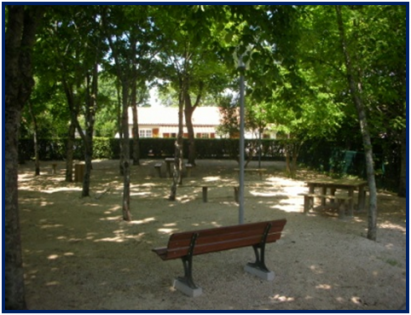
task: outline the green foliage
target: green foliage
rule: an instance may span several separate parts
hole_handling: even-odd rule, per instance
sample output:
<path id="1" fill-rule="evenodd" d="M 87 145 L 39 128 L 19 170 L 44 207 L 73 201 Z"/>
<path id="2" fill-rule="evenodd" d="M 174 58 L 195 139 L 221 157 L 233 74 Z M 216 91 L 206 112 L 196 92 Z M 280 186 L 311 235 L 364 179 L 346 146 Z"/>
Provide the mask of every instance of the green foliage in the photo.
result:
<path id="1" fill-rule="evenodd" d="M 250 118 L 246 123 L 254 128 L 267 124 L 274 124 L 276 130 L 291 135 L 302 142 L 326 140 L 337 142 L 344 149 L 358 148 L 361 138 L 356 112 L 346 83 L 344 59 L 341 52 L 334 6 L 318 5 L 161 5 L 138 6 L 118 5 L 72 5 L 50 6 L 45 16 L 33 59 L 36 85 L 31 101 L 38 118 L 41 137 L 65 137 L 70 119 L 63 82 L 70 86 L 80 106 L 79 115 L 84 114 L 86 98 L 86 77 L 95 61 L 99 62 L 99 87 L 95 127 L 97 136 L 113 137 L 119 126 L 119 100 L 129 94 L 117 95 L 119 85 L 118 70 L 123 71 L 123 83 L 136 82 L 139 98 L 143 102 L 150 82 L 164 82 L 170 103 L 177 104 L 180 91 L 180 80 L 186 80 L 185 88 L 193 102 L 200 90 L 200 81 L 203 87 L 203 104 L 223 104 L 220 100 L 228 88 L 235 94 L 238 89 L 238 57 L 252 47 L 244 57 L 247 69 L 244 73 L 247 84 L 245 102 Z M 398 163 L 402 132 L 406 126 L 406 98 L 407 92 L 406 67 L 407 5 L 343 5 L 342 10 L 348 45 L 367 112 L 373 144 L 383 151 L 389 164 Z M 31 118 L 26 111 L 23 116 L 21 137 L 30 137 L 32 132 Z M 118 68 L 114 67 L 113 49 L 118 51 Z M 112 50 L 108 46 L 108 37 L 114 40 Z M 81 126 L 86 127 L 84 119 Z"/>

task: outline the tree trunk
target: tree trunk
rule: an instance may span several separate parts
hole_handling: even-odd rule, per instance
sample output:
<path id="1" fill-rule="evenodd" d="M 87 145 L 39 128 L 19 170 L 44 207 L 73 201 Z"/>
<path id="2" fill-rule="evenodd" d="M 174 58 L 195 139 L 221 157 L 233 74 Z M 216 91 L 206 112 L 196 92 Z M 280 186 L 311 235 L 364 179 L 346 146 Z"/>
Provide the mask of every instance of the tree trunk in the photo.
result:
<path id="1" fill-rule="evenodd" d="M 138 117 L 137 103 L 136 96 L 136 85 L 134 81 L 132 88 L 131 99 L 132 110 L 133 116 L 133 136 L 132 134 L 133 140 L 133 165 L 140 165 L 139 159 L 140 155 L 139 144 L 139 138 Z"/>
<path id="2" fill-rule="evenodd" d="M 195 139 L 194 130 L 192 122 L 192 117 L 194 110 L 191 106 L 187 107 L 187 104 L 184 111 L 185 113 L 185 120 L 187 129 L 188 137 L 188 163 L 193 165 L 193 166 L 197 165 L 195 163 L 196 154 L 195 143 Z"/>
<path id="3" fill-rule="evenodd" d="M 44 11 L 44 6 L 8 5 L 7 30 L 5 36 L 5 131 L 5 147 L 8 149 L 4 151 L 5 161 L 4 203 L 5 209 L 4 224 L 5 228 L 4 241 L 5 255 L 4 276 L 4 309 L 9 310 L 22 310 L 26 309 L 24 289 L 24 275 L 21 246 L 18 197 L 18 133 L 20 126 L 22 108 L 30 96 L 34 83 L 32 75 L 32 64 L 31 57 L 35 39 L 36 30 Z"/>
<path id="4" fill-rule="evenodd" d="M 71 121 L 70 123 L 67 142 L 66 155 L 66 166 L 65 181 L 68 182 L 72 182 L 73 180 L 73 159 L 74 153 L 73 146 L 74 148 L 75 128 L 75 124 Z"/>
<path id="5" fill-rule="evenodd" d="M 122 164 L 123 178 L 123 191 L 122 206 L 123 220 L 129 221 L 131 220 L 130 207 L 130 151 L 129 135 L 128 122 L 128 94 L 129 88 L 128 83 L 125 78 L 122 85 L 122 99 L 123 103 L 122 112 L 122 128 L 123 132 L 122 147 L 122 154 L 123 160 Z"/>
<path id="6" fill-rule="evenodd" d="M 5 195 L 5 223 L 4 221 L 5 230 L 5 303 L 6 309 L 26 309 L 25 305 L 23 271 L 21 251 L 20 229 L 18 199 L 18 133 L 20 122 L 20 112 L 18 108 L 6 103 L 5 114 L 6 118 L 5 125 L 5 145 L 7 148 L 4 153 L 5 157 Z"/>
<path id="7" fill-rule="evenodd" d="M 86 134 L 84 133 L 78 120 L 78 116 L 80 104 L 80 98 L 76 96 L 73 90 L 73 86 L 70 86 L 64 77 L 62 80 L 65 93 L 67 98 L 67 102 L 70 109 L 71 119 L 72 124 L 74 125 L 82 139 L 84 146 L 84 157 L 86 165 L 82 188 L 82 197 L 86 197 L 90 194 L 89 190 L 90 182 L 91 156 L 92 156 L 92 135 L 90 139 L 90 133 L 92 134 L 92 126 L 90 130 L 90 124 L 93 125 L 94 114 L 89 112 L 93 109 L 89 107 L 91 101 L 89 95 L 86 100 L 85 99 L 86 105 L 85 119 L 87 125 Z M 87 93 L 89 94 L 89 84 L 87 84 Z M 76 90 L 79 90 L 79 82 Z M 88 77 L 87 80 L 88 83 Z"/>
<path id="8" fill-rule="evenodd" d="M 177 140 L 175 143 L 175 161 L 173 169 L 173 180 L 170 193 L 169 200 L 174 202 L 176 198 L 177 189 L 177 185 L 182 183 L 182 176 L 181 176 L 183 156 L 183 114 L 184 96 L 184 91 L 181 91 L 179 95 L 179 109 L 178 116 L 179 130 Z"/>
<path id="9" fill-rule="evenodd" d="M 292 173 L 291 166 L 291 162 L 290 153 L 288 147 L 288 146 L 287 144 L 285 149 L 286 159 L 286 172 L 288 176 L 291 176 L 291 171 Z"/>
<path id="10" fill-rule="evenodd" d="M 405 127 L 402 131 L 401 136 L 401 161 L 400 178 L 398 196 L 402 197 L 406 197 L 407 177 L 407 140 L 406 136 L 407 136 L 406 132 L 406 128 Z"/>
<path id="11" fill-rule="evenodd" d="M 79 129 L 84 145 L 85 173 L 84 172 L 83 184 L 82 197 L 90 196 L 90 180 L 92 167 L 93 147 L 93 139 L 95 116 L 96 109 L 97 105 L 98 85 L 98 67 L 97 62 L 93 68 L 91 79 L 89 75 L 86 76 L 87 81 L 87 94 L 85 116 L 86 127 L 86 131 L 84 135 Z"/>
<path id="12" fill-rule="evenodd" d="M 189 93 L 188 82 L 186 84 L 186 88 L 184 91 L 184 100 L 185 108 L 184 106 L 185 119 L 188 135 L 189 150 L 188 151 L 188 162 L 194 166 L 196 165 L 195 162 L 196 155 L 195 140 L 194 130 L 192 122 L 192 116 L 195 110 L 199 104 L 201 99 L 203 87 L 203 83 L 200 81 L 199 88 L 199 92 L 197 96 L 196 101 L 193 106 L 191 100 Z"/>
<path id="13" fill-rule="evenodd" d="M 347 71 L 347 79 L 354 104 L 355 104 L 361 130 L 366 162 L 366 170 L 370 196 L 370 201 L 368 213 L 368 227 L 367 238 L 371 240 L 376 240 L 377 232 L 377 197 L 375 177 L 373 156 L 371 140 L 364 106 L 363 105 L 358 88 L 358 84 L 354 76 L 354 71 L 351 60 L 346 41 L 344 28 L 341 11 L 341 6 L 337 5 L 335 7 L 337 16 L 337 20 L 342 51 L 345 59 L 345 63 Z"/>
<path id="14" fill-rule="evenodd" d="M 132 127 L 133 132 L 132 136 L 133 140 L 133 165 L 141 165 L 139 160 L 140 156 L 139 139 L 138 116 L 137 103 L 137 80 L 136 57 L 136 46 L 137 44 L 136 39 L 133 33 L 130 39 L 130 43 L 132 54 L 131 58 L 133 63 L 131 71 L 132 71 L 131 82 L 131 102 L 133 117 L 133 129 Z"/>
<path id="15" fill-rule="evenodd" d="M 28 102 L 30 114 L 33 122 L 33 140 L 34 144 L 35 164 L 35 176 L 41 175 L 40 174 L 40 165 L 39 158 L 38 139 L 38 129 L 37 120 L 33 110 L 32 103 L 30 102 Z"/>
<path id="16" fill-rule="evenodd" d="M 119 79 L 118 77 L 116 86 L 117 98 L 117 108 L 116 106 L 117 114 L 117 125 L 119 136 L 119 144 L 120 148 L 119 153 L 120 151 L 119 162 L 119 173 L 122 177 L 124 175 L 123 170 L 123 159 L 124 161 L 123 154 L 122 144 L 123 142 L 123 138 L 122 117 L 122 102 L 121 89 L 120 84 L 118 84 Z"/>
<path id="17" fill-rule="evenodd" d="M 117 79 L 121 84 L 122 94 L 121 92 L 122 103 L 121 128 L 122 134 L 120 160 L 120 171 L 123 175 L 123 185 L 122 208 L 123 220 L 129 221 L 131 220 L 130 207 L 130 147 L 129 138 L 128 115 L 128 107 L 129 91 L 131 75 L 129 68 L 126 70 L 122 69 L 122 63 L 121 59 L 122 55 L 113 41 L 113 35 L 109 32 L 105 34 L 113 55 L 115 62 L 115 67 Z M 106 19 L 106 12 L 103 12 L 102 17 L 102 21 L 104 26 L 103 29 L 109 29 Z M 127 57 L 128 64 L 132 63 Z M 117 95 L 120 99 L 120 94 Z M 119 85 L 117 90 L 119 92 Z"/>

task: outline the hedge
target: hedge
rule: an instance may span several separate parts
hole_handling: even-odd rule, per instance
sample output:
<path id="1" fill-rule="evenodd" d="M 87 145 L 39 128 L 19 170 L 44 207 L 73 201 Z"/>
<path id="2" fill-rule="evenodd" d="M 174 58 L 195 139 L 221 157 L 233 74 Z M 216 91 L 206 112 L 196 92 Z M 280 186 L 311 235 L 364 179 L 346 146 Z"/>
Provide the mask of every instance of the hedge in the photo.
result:
<path id="1" fill-rule="evenodd" d="M 196 139 L 195 143 L 196 147 L 197 158 L 201 159 L 214 158 L 222 159 L 227 158 L 233 158 L 238 156 L 239 139 Z M 143 138 L 139 140 L 140 152 L 140 158 L 144 159 L 149 158 L 153 158 L 158 159 L 174 155 L 174 146 L 176 139 L 168 138 Z M 65 159 L 66 151 L 67 139 L 42 139 L 38 141 L 39 147 L 39 156 L 40 160 L 60 160 Z M 104 138 L 95 137 L 93 140 L 93 159 L 118 159 L 120 156 L 120 139 Z M 281 141 L 264 139 L 262 142 L 261 159 L 283 159 L 283 155 Z M 19 139 L 19 155 L 21 161 L 34 159 L 34 144 L 32 139 Z M 84 147 L 81 139 L 75 139 L 74 144 L 74 158 L 80 160 L 84 159 L 83 153 Z M 188 156 L 188 139 L 183 139 L 183 152 L 184 156 Z M 245 140 L 245 147 L 249 148 L 257 144 L 257 140 Z M 130 151 L 132 157 L 133 149 L 133 143 L 130 139 Z"/>

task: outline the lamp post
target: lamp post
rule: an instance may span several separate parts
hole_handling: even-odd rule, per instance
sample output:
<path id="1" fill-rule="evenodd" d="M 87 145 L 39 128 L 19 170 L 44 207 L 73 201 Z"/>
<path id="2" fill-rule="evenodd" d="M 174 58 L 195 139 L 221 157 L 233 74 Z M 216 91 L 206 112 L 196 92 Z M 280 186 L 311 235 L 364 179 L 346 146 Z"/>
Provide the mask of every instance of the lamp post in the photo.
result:
<path id="1" fill-rule="evenodd" d="M 239 224 L 244 224 L 244 172 L 245 164 L 244 153 L 245 149 L 244 140 L 244 116 L 245 111 L 244 106 L 245 108 L 244 93 L 245 87 L 244 78 L 245 66 L 243 60 L 244 53 L 239 59 L 239 66 L 238 68 L 240 72 L 240 129 L 239 152 L 239 160 L 240 164 L 239 169 L 239 200 L 238 198 L 239 204 Z"/>
<path id="2" fill-rule="evenodd" d="M 240 129 L 239 152 L 239 192 L 238 196 L 239 210 L 239 224 L 244 224 L 244 179 L 245 157 L 244 155 L 245 151 L 244 139 L 245 129 L 245 82 L 244 77 L 247 66 L 248 67 L 251 60 L 253 45 L 249 44 L 241 55 L 237 55 L 238 51 L 238 47 L 234 55 L 234 57 L 236 62 L 238 62 L 238 69 L 240 73 Z M 247 65 L 245 64 L 243 58 L 249 53 L 250 57 L 247 62 Z"/>

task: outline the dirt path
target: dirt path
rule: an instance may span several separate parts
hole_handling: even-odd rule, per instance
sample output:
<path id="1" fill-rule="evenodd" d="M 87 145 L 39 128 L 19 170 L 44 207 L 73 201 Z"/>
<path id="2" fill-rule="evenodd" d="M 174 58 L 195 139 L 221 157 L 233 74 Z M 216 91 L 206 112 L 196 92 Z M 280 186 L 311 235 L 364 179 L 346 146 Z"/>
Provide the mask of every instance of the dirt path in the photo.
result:
<path id="1" fill-rule="evenodd" d="M 131 204 L 132 222 L 124 222 L 121 218 L 122 179 L 118 174 L 118 161 L 94 161 L 92 176 L 92 197 L 80 198 L 80 183 L 65 183 L 64 178 L 64 162 L 57 162 L 57 174 L 52 174 L 51 162 L 43 162 L 41 176 L 33 177 L 33 164 L 27 162 L 19 171 L 21 227 L 27 303 L 30 310 L 391 310 L 398 309 L 406 298 L 406 200 L 385 192 L 378 192 L 379 215 L 377 243 L 366 239 L 367 219 L 365 213 L 356 213 L 354 219 L 341 222 L 335 213 L 312 212 L 308 215 L 301 214 L 303 199 L 297 194 L 307 191 L 303 180 L 314 174 L 302 171 L 298 180 L 284 178 L 282 162 L 262 162 L 270 173 L 262 180 L 266 185 L 262 188 L 258 175 L 246 174 L 245 221 L 250 222 L 281 218 L 287 219 L 283 237 L 279 242 L 267 245 L 266 264 L 276 275 L 273 282 L 265 282 L 244 272 L 243 266 L 254 259 L 252 249 L 246 248 L 194 257 L 193 277 L 196 283 L 203 288 L 203 295 L 196 298 L 186 297 L 172 287 L 173 278 L 183 273 L 181 261 L 162 262 L 150 249 L 165 245 L 171 232 L 238 224 L 238 206 L 234 201 L 232 188 L 223 183 L 235 181 L 236 162 L 199 160 L 190 177 L 184 179 L 184 186 L 178 189 L 177 202 L 166 201 L 169 191 L 169 180 L 156 178 L 153 160 L 144 160 L 141 165 L 132 168 Z M 208 191 L 208 203 L 202 203 L 200 182 L 214 180 L 223 184 Z"/>

